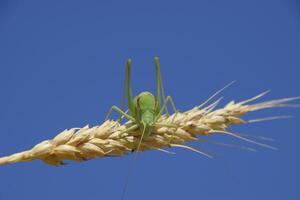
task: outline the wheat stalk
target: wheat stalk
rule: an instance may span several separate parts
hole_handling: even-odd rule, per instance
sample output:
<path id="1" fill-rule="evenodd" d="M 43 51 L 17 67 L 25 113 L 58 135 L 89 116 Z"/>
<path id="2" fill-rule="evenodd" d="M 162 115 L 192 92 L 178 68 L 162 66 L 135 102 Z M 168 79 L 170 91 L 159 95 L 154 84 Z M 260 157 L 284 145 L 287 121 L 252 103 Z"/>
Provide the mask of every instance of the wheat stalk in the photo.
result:
<path id="1" fill-rule="evenodd" d="M 150 136 L 143 140 L 140 147 L 140 151 L 149 150 L 154 149 L 169 153 L 163 147 L 174 147 L 185 148 L 204 155 L 210 157 L 210 155 L 183 144 L 187 141 L 198 140 L 200 136 L 205 136 L 213 134 L 224 134 L 238 138 L 268 148 L 274 149 L 274 147 L 254 141 L 244 136 L 226 131 L 229 126 L 233 124 L 249 123 L 240 117 L 249 112 L 269 108 L 298 106 L 291 104 L 287 104 L 291 101 L 300 99 L 300 97 L 296 97 L 280 99 L 249 105 L 249 103 L 268 93 L 265 92 L 250 99 L 236 103 L 233 101 L 229 102 L 225 107 L 215 110 L 221 99 L 209 105 L 205 106 L 208 101 L 201 105 L 185 112 L 174 114 L 168 117 L 164 115 L 158 121 L 159 124 L 165 124 L 176 125 L 177 129 L 164 126 L 158 128 L 154 128 Z M 135 124 L 128 122 L 122 125 L 116 121 L 108 120 L 101 125 L 92 127 L 86 126 L 82 128 L 74 128 L 63 131 L 51 140 L 46 140 L 34 146 L 31 150 L 25 151 L 8 156 L 0 158 L 0 165 L 9 164 L 24 161 L 30 161 L 39 159 L 50 165 L 61 165 L 66 160 L 82 161 L 98 157 L 111 156 L 121 156 L 135 150 L 140 140 L 140 135 L 139 130 L 126 131 Z M 285 117 L 285 116 L 251 120 L 248 122 L 253 122 Z"/>

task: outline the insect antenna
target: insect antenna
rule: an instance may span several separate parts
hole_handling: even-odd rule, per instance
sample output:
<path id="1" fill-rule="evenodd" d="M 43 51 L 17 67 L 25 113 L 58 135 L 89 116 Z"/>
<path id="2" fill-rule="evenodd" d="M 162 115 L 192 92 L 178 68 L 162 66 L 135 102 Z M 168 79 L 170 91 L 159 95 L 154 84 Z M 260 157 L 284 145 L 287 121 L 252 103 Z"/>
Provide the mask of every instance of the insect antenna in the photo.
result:
<path id="1" fill-rule="evenodd" d="M 136 162 L 139 150 L 140 150 L 141 144 L 145 134 L 146 126 L 144 125 L 142 134 L 137 147 L 135 155 L 133 155 L 133 158 L 132 158 L 130 166 L 127 174 L 124 188 L 122 193 L 121 200 L 124 200 L 128 186 L 130 176 L 131 176 L 134 165 L 135 161 Z"/>

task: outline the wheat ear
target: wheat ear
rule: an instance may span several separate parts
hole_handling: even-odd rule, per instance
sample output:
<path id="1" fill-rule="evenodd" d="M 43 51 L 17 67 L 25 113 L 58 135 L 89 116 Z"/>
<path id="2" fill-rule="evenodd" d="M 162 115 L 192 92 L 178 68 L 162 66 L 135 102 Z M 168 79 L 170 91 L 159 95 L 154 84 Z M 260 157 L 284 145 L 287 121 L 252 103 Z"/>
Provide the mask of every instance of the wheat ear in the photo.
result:
<path id="1" fill-rule="evenodd" d="M 287 98 L 275 100 L 254 104 L 247 104 L 266 94 L 266 92 L 244 101 L 236 103 L 232 101 L 222 108 L 215 109 L 219 102 L 219 100 L 207 106 L 203 104 L 188 111 L 177 113 L 177 115 L 163 116 L 157 121 L 160 126 L 155 127 L 151 135 L 142 141 L 140 151 L 155 149 L 168 153 L 172 153 L 162 148 L 167 147 L 175 147 L 184 148 L 211 157 L 209 154 L 184 145 L 186 141 L 198 140 L 198 137 L 214 134 L 223 134 L 235 137 L 269 148 L 275 148 L 268 145 L 256 142 L 240 134 L 231 133 L 226 131 L 229 125 L 247 123 L 240 117 L 249 112 L 267 108 L 282 107 L 293 107 L 298 105 L 289 104 L 289 102 L 300 99 L 300 97 Z M 51 140 L 46 140 L 34 146 L 31 150 L 25 151 L 8 156 L 0 158 L 0 165 L 9 164 L 24 161 L 30 161 L 39 159 L 50 165 L 59 165 L 64 164 L 63 160 L 69 160 L 80 161 L 92 159 L 97 157 L 114 156 L 121 156 L 126 154 L 135 150 L 140 139 L 140 135 L 139 130 L 134 128 L 134 124 L 128 122 L 122 125 L 116 121 L 109 120 L 100 125 L 92 127 L 86 126 L 82 128 L 74 128 L 63 131 Z M 279 117 L 264 118 L 264 120 L 270 119 L 281 118 Z M 174 124 L 177 128 L 173 129 Z M 250 120 L 251 123 L 256 120 Z M 163 126 L 167 124 L 172 126 Z M 262 121 L 261 119 L 256 121 Z"/>

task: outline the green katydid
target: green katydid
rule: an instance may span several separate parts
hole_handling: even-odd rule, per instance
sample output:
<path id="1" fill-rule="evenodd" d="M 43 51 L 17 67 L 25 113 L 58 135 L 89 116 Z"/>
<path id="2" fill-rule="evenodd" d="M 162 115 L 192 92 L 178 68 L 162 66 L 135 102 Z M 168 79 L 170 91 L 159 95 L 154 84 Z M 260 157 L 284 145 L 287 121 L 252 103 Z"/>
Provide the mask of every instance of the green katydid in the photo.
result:
<path id="1" fill-rule="evenodd" d="M 139 93 L 134 99 L 132 95 L 131 76 L 131 59 L 128 59 L 126 63 L 126 70 L 124 84 L 122 102 L 121 108 L 113 105 L 108 112 L 105 121 L 109 118 L 113 110 L 120 114 L 119 122 L 123 116 L 134 123 L 134 125 L 124 131 L 129 132 L 139 128 L 141 135 L 138 145 L 135 150 L 138 152 L 142 143 L 143 139 L 151 135 L 152 129 L 154 127 L 161 127 L 161 126 L 177 128 L 175 125 L 169 124 L 161 124 L 157 122 L 162 115 L 164 110 L 169 117 L 169 113 L 167 107 L 168 102 L 170 102 L 175 113 L 173 120 L 178 112 L 175 106 L 173 99 L 169 96 L 165 97 L 161 76 L 160 69 L 159 61 L 158 57 L 155 57 L 156 83 L 156 94 L 155 96 L 151 93 L 147 91 Z M 122 199 L 124 198 L 129 177 L 131 169 L 129 169 L 127 178 L 125 186 L 122 195 Z M 127 114 L 124 110 L 124 103 L 126 94 L 127 92 L 127 101 L 129 113 Z M 135 159 L 131 162 L 133 163 Z"/>
<path id="2" fill-rule="evenodd" d="M 124 85 L 122 103 L 122 108 L 113 105 L 107 113 L 106 120 L 110 117 L 112 111 L 117 111 L 120 115 L 120 120 L 122 116 L 134 123 L 126 132 L 134 130 L 139 128 L 141 133 L 141 138 L 136 150 L 139 151 L 142 140 L 150 135 L 153 127 L 159 127 L 163 126 L 170 127 L 177 127 L 170 124 L 161 124 L 157 123 L 158 119 L 162 116 L 164 110 L 168 116 L 169 114 L 167 107 L 169 101 L 175 113 L 178 113 L 173 100 L 170 96 L 165 97 L 161 76 L 160 69 L 159 61 L 158 57 L 155 57 L 156 81 L 156 93 L 155 97 L 152 93 L 146 91 L 141 93 L 134 98 L 133 98 L 132 94 L 131 79 L 131 59 L 128 59 L 126 63 L 126 69 Z M 124 100 L 127 92 L 127 99 L 129 114 L 122 110 L 124 106 Z"/>

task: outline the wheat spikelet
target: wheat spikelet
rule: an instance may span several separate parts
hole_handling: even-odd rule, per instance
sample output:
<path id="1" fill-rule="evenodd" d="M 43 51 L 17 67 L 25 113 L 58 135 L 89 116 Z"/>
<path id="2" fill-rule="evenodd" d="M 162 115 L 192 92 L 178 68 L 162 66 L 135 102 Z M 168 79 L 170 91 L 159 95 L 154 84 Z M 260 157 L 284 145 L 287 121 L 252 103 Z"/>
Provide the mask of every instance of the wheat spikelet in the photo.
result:
<path id="1" fill-rule="evenodd" d="M 215 110 L 215 108 L 218 104 L 219 100 L 207 106 L 203 104 L 188 111 L 180 113 L 174 114 L 168 117 L 164 115 L 156 123 L 163 124 L 177 125 L 177 129 L 164 126 L 158 128 L 154 128 L 152 134 L 142 141 L 140 151 L 149 150 L 153 149 L 168 152 L 164 147 L 173 147 L 186 148 L 209 157 L 212 156 L 183 144 L 187 141 L 196 140 L 201 136 L 206 136 L 212 134 L 224 134 L 228 135 L 269 148 L 275 148 L 265 144 L 259 143 L 241 135 L 228 132 L 226 130 L 230 125 L 235 124 L 248 123 L 240 117 L 249 112 L 268 108 L 298 106 L 287 103 L 294 100 L 300 99 L 300 97 L 287 98 L 275 100 L 249 105 L 248 103 L 261 97 L 267 93 L 265 92 L 250 99 L 237 103 L 232 101 L 222 108 Z M 31 150 L 25 151 L 8 156 L 0 158 L 0 165 L 9 164 L 24 161 L 29 161 L 39 159 L 48 164 L 53 165 L 62 165 L 64 160 L 82 161 L 98 157 L 111 156 L 121 156 L 127 153 L 135 150 L 140 140 L 140 136 L 139 129 L 126 132 L 135 124 L 128 122 L 122 125 L 116 121 L 108 120 L 101 125 L 92 127 L 86 126 L 82 128 L 76 128 L 65 130 L 51 140 L 46 140 L 34 146 Z M 262 121 L 270 119 L 275 119 L 272 116 L 271 118 L 259 119 L 255 121 Z M 282 118 L 287 116 L 280 117 L 275 118 Z"/>

